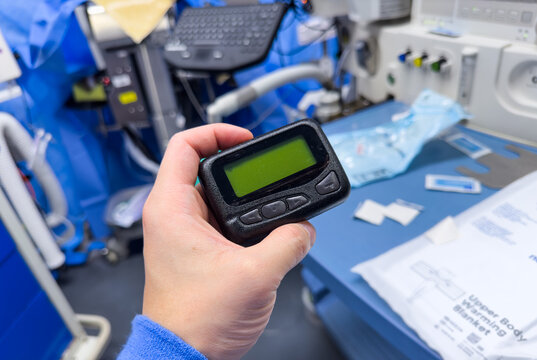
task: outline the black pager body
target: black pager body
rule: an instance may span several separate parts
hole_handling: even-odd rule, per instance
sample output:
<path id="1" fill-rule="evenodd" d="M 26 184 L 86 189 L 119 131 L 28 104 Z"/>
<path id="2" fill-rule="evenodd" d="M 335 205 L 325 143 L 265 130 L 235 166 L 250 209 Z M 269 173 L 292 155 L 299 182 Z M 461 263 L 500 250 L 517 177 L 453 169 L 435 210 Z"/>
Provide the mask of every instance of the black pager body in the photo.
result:
<path id="1" fill-rule="evenodd" d="M 199 177 L 209 204 L 224 235 L 233 242 L 244 245 L 249 245 L 259 241 L 275 228 L 285 224 L 298 222 L 309 219 L 342 203 L 350 194 L 350 183 L 335 153 L 319 125 L 312 120 L 307 119 L 291 124 L 219 153 L 203 161 L 200 165 Z"/>

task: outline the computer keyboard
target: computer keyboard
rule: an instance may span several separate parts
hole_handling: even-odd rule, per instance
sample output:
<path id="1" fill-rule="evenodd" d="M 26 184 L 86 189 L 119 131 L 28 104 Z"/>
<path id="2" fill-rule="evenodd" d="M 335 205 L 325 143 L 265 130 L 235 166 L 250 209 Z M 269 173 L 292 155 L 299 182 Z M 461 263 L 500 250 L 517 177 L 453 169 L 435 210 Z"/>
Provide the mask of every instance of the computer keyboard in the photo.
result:
<path id="1" fill-rule="evenodd" d="M 215 72 L 232 71 L 247 67 L 263 61 L 268 53 L 288 6 L 282 3 L 275 3 L 271 4 L 263 4 L 236 6 L 193 8 L 188 8 L 184 10 L 175 28 L 172 36 L 166 44 L 164 54 L 166 60 L 173 66 L 180 69 Z"/>

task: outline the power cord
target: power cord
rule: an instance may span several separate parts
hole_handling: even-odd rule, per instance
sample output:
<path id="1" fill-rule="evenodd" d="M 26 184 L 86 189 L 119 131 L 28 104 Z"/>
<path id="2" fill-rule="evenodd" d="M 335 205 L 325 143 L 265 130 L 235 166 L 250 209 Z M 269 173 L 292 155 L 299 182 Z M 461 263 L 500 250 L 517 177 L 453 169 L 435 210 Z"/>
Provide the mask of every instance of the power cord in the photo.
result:
<path id="1" fill-rule="evenodd" d="M 186 79 L 180 74 L 178 74 L 178 77 L 182 85 L 186 92 L 187 96 L 197 113 L 200 117 L 204 123 L 207 123 L 207 118 L 205 114 L 205 111 L 200 103 L 196 97 L 187 79 Z"/>

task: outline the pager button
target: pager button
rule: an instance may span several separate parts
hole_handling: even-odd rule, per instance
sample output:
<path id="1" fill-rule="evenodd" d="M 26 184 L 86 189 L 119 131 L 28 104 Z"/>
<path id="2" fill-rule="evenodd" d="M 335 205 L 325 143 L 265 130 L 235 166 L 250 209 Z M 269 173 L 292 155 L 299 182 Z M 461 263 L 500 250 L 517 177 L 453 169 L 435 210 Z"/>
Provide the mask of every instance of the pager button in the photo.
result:
<path id="1" fill-rule="evenodd" d="M 325 177 L 322 181 L 317 184 L 316 187 L 317 192 L 321 195 L 325 195 L 336 191 L 340 188 L 340 183 L 335 172 L 332 171 L 329 175 Z"/>
<path id="2" fill-rule="evenodd" d="M 258 209 L 256 209 L 245 214 L 240 217 L 240 221 L 246 225 L 250 225 L 261 222 L 263 220 L 260 213 Z"/>
<path id="3" fill-rule="evenodd" d="M 261 211 L 264 217 L 269 218 L 269 219 L 274 218 L 285 213 L 287 209 L 286 204 L 282 201 L 277 201 L 266 205 L 262 207 Z"/>
<path id="4" fill-rule="evenodd" d="M 306 197 L 302 196 L 294 196 L 296 197 L 287 198 L 286 201 L 289 207 L 289 210 L 294 210 L 308 203 L 308 199 Z"/>

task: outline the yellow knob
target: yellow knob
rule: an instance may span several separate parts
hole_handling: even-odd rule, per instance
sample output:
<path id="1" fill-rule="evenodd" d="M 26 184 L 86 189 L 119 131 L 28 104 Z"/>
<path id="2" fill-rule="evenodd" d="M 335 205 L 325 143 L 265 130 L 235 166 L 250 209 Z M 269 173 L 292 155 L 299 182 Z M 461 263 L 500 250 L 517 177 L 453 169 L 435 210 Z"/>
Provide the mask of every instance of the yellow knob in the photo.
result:
<path id="1" fill-rule="evenodd" d="M 415 67 L 420 68 L 422 67 L 423 63 L 423 58 L 421 57 L 417 58 L 415 58 L 413 62 Z"/>

